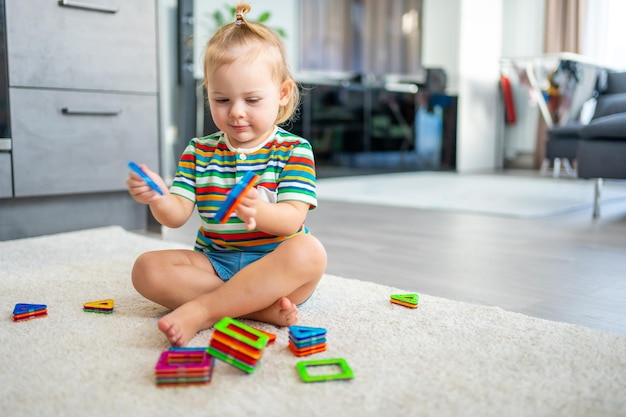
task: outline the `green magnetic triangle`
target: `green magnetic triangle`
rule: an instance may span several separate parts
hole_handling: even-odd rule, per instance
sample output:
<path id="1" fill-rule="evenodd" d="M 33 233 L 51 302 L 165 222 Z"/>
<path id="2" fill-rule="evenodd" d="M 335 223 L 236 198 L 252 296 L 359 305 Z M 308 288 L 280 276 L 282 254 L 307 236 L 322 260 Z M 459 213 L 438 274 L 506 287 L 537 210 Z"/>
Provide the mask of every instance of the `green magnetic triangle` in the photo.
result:
<path id="1" fill-rule="evenodd" d="M 397 294 L 391 295 L 391 299 L 411 304 L 418 304 L 419 300 L 419 296 L 415 293 L 410 293 L 412 294 Z"/>

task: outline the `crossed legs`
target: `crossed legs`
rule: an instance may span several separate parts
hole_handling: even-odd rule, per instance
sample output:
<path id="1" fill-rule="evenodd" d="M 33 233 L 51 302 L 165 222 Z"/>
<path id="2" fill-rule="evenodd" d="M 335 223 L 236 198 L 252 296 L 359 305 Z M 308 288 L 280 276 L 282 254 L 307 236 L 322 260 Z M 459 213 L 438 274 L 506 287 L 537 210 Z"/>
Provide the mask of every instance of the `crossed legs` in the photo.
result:
<path id="1" fill-rule="evenodd" d="M 282 243 L 272 252 L 241 270 L 225 283 L 218 277 L 209 260 L 201 253 L 188 250 L 173 250 L 150 252 L 141 255 L 135 263 L 132 273 L 133 284 L 139 293 L 148 299 L 174 310 L 159 320 L 158 327 L 173 345 L 185 346 L 198 331 L 206 329 L 225 316 L 252 319 L 282 326 L 294 324 L 298 321 L 298 313 L 296 305 L 306 300 L 316 287 L 324 272 L 327 260 L 325 250 L 319 241 L 311 235 L 298 235 Z"/>

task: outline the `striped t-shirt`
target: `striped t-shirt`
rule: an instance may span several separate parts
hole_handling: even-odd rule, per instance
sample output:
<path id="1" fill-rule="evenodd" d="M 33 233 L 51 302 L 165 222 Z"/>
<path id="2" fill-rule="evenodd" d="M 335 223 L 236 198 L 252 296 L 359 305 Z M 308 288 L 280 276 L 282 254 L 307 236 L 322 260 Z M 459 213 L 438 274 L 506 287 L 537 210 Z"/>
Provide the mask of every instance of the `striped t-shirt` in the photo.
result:
<path id="1" fill-rule="evenodd" d="M 181 196 L 195 202 L 202 221 L 196 239 L 195 249 L 201 251 L 236 250 L 270 252 L 289 236 L 275 236 L 256 230 L 248 231 L 245 224 L 233 213 L 226 223 L 222 224 L 214 220 L 214 216 L 229 190 L 242 178 L 246 171 L 252 171 L 260 177 L 255 185 L 265 200 L 276 203 L 289 200 L 307 203 L 312 208 L 317 207 L 315 166 L 312 149 L 308 141 L 277 127 L 265 143 L 248 153 L 240 153 L 231 147 L 224 132 L 218 132 L 205 137 L 192 139 L 181 157 L 170 192 Z M 304 223 L 295 234 L 308 233 Z"/>

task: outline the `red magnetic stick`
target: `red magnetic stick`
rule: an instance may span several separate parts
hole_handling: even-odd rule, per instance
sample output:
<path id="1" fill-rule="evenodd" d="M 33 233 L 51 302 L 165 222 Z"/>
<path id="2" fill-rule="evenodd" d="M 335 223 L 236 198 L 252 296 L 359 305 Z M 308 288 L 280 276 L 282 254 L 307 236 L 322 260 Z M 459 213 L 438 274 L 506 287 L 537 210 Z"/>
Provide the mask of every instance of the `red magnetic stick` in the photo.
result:
<path id="1" fill-rule="evenodd" d="M 233 212 L 234 212 L 241 201 L 249 189 L 253 187 L 259 176 L 250 171 L 247 171 L 239 182 L 232 188 L 216 213 L 214 219 L 221 223 L 225 223 Z"/>

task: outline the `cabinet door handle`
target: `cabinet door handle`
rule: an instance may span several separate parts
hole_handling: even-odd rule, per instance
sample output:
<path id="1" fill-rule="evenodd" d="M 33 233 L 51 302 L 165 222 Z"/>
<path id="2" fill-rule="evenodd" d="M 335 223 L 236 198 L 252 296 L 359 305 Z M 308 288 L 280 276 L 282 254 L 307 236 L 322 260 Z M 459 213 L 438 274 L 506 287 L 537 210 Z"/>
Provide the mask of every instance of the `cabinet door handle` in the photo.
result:
<path id="1" fill-rule="evenodd" d="M 90 116 L 116 116 L 120 114 L 122 110 L 114 111 L 116 110 L 111 111 L 107 111 L 85 110 L 73 110 L 66 107 L 61 109 L 62 114 L 67 115 Z"/>
<path id="2" fill-rule="evenodd" d="M 77 1 L 65 0 L 59 0 L 58 2 L 59 6 L 66 7 L 75 8 L 92 11 L 107 13 L 111 13 L 113 14 L 118 12 L 120 8 L 108 7 L 100 6 Z"/>

